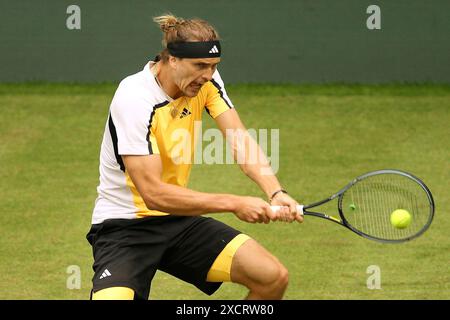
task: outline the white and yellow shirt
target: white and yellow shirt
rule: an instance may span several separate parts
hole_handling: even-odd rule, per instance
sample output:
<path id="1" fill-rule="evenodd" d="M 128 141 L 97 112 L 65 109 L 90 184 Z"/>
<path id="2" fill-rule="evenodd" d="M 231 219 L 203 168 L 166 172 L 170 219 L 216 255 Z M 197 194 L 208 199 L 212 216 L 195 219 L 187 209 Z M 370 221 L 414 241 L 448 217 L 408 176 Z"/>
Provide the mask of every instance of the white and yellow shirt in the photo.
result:
<path id="1" fill-rule="evenodd" d="M 204 109 L 214 118 L 233 106 L 225 91 L 223 82 L 218 72 L 214 73 L 212 80 L 204 84 L 195 98 L 181 97 L 174 100 L 169 98 L 159 86 L 150 69 L 154 62 L 150 61 L 143 70 L 122 80 L 111 102 L 109 115 L 106 125 L 100 152 L 100 182 L 97 188 L 98 196 L 95 202 L 92 219 L 92 224 L 98 224 L 107 219 L 125 218 L 130 219 L 148 216 L 168 215 L 165 213 L 147 208 L 127 172 L 120 155 L 141 155 L 160 154 L 163 170 L 162 178 L 164 182 L 185 187 L 188 182 L 192 161 L 172 161 L 173 151 L 179 141 L 174 141 L 174 131 L 181 128 L 188 131 L 192 140 L 190 146 L 194 146 L 194 126 L 196 121 L 201 121 Z M 170 113 L 173 108 L 177 111 L 176 116 Z M 194 147 L 189 155 L 193 157 Z"/>

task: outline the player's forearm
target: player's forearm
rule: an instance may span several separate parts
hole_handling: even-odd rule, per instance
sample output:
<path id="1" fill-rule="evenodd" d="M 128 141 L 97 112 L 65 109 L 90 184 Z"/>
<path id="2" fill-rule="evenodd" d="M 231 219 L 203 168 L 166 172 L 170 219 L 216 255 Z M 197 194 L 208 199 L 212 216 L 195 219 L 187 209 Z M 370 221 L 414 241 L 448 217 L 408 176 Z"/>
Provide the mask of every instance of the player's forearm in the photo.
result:
<path id="1" fill-rule="evenodd" d="M 281 186 L 271 167 L 270 163 L 266 155 L 256 141 L 248 135 L 248 132 L 245 132 L 245 138 L 243 139 L 246 143 L 233 143 L 233 149 L 235 158 L 240 166 L 241 170 L 261 188 L 268 198 L 277 190 L 281 189 Z"/>
<path id="2" fill-rule="evenodd" d="M 176 215 L 185 215 L 192 216 L 210 213 L 225 212 L 235 212 L 236 208 L 236 203 L 240 197 L 228 194 L 216 194 L 199 192 L 178 186 L 165 183 L 161 183 L 154 191 L 144 193 L 143 198 L 148 208 L 170 213 Z"/>
<path id="3" fill-rule="evenodd" d="M 276 176 L 271 169 L 270 165 L 254 164 L 242 164 L 240 166 L 243 172 L 258 185 L 261 189 L 266 195 L 268 200 L 274 192 L 281 189 L 281 186 Z"/>

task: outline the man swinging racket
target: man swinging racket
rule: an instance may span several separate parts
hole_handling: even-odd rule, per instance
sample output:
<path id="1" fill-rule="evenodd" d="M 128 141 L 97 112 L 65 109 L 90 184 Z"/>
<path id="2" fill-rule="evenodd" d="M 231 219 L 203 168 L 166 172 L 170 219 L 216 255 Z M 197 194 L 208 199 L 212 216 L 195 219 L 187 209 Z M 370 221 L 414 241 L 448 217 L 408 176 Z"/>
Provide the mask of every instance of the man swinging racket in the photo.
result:
<path id="1" fill-rule="evenodd" d="M 194 121 L 200 121 L 204 109 L 213 118 L 224 135 L 227 130 L 246 130 L 226 93 L 223 82 L 216 68 L 220 61 L 221 49 L 218 34 L 210 24 L 200 19 L 186 20 L 169 15 L 153 18 L 163 32 L 163 51 L 141 71 L 122 80 L 112 100 L 103 138 L 100 157 L 100 182 L 92 218 L 92 226 L 86 238 L 93 247 L 94 265 L 92 299 L 148 299 L 151 282 L 158 269 L 194 285 L 206 294 L 213 294 L 225 280 L 246 286 L 249 290 L 247 299 L 282 299 L 288 283 L 288 272 L 278 259 L 248 236 L 212 218 L 201 216 L 208 213 L 229 212 L 248 223 L 267 223 L 278 220 L 303 222 L 302 214 L 297 214 L 297 203 L 282 189 L 265 156 L 254 164 L 246 161 L 239 163 L 241 170 L 260 187 L 268 197 L 270 204 L 261 198 L 200 192 L 186 188 L 192 164 L 174 161 L 172 152 L 177 141 L 172 140 L 174 130 L 181 129 L 189 131 L 194 138 Z M 257 143 L 249 138 L 242 151 L 235 140 L 231 142 L 235 158 L 239 152 L 248 152 Z M 270 205 L 284 206 L 280 211 L 272 212 Z"/>

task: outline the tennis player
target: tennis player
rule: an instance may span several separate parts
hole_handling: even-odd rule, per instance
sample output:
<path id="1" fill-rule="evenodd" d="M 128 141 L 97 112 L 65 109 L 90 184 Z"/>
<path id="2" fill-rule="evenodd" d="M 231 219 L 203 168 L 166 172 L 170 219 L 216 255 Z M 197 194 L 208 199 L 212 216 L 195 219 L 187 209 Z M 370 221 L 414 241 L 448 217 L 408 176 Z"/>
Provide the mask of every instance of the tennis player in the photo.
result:
<path id="1" fill-rule="evenodd" d="M 271 170 L 267 158 L 252 163 L 245 161 L 239 164 L 243 172 L 260 186 L 270 201 L 254 197 L 199 192 L 186 188 L 192 164 L 174 160 L 173 150 L 178 142 L 173 140 L 173 133 L 180 128 L 190 132 L 194 146 L 194 121 L 200 121 L 205 110 L 225 135 L 226 129 L 247 132 L 226 92 L 217 68 L 222 53 L 218 34 L 210 24 L 200 19 L 185 20 L 168 14 L 154 19 L 163 32 L 163 50 L 153 61 L 149 61 L 141 71 L 122 80 L 111 103 L 100 152 L 100 181 L 92 219 L 92 226 L 86 238 L 93 247 L 94 265 L 92 299 L 148 299 L 152 279 L 157 270 L 161 270 L 195 286 L 210 296 L 227 280 L 246 286 L 249 290 L 247 299 L 282 299 L 288 283 L 288 272 L 278 259 L 250 237 L 212 218 L 201 216 L 208 213 L 229 212 L 248 223 L 267 223 L 278 220 L 303 222 L 302 216 L 296 212 L 297 202 L 286 193 Z M 244 144 L 244 148 L 238 148 L 237 142 L 231 142 L 235 157 L 241 152 L 247 152 L 255 142 L 252 138 Z M 269 205 L 282 205 L 284 209 L 274 214 Z"/>

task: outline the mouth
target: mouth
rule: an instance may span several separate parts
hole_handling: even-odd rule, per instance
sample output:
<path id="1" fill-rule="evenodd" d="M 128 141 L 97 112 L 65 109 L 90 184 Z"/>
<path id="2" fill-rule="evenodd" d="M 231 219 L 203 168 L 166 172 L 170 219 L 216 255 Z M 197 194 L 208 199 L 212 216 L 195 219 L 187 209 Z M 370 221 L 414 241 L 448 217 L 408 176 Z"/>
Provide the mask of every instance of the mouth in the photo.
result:
<path id="1" fill-rule="evenodd" d="M 199 90 L 203 85 L 203 83 L 192 83 L 190 86 L 195 90 Z"/>

